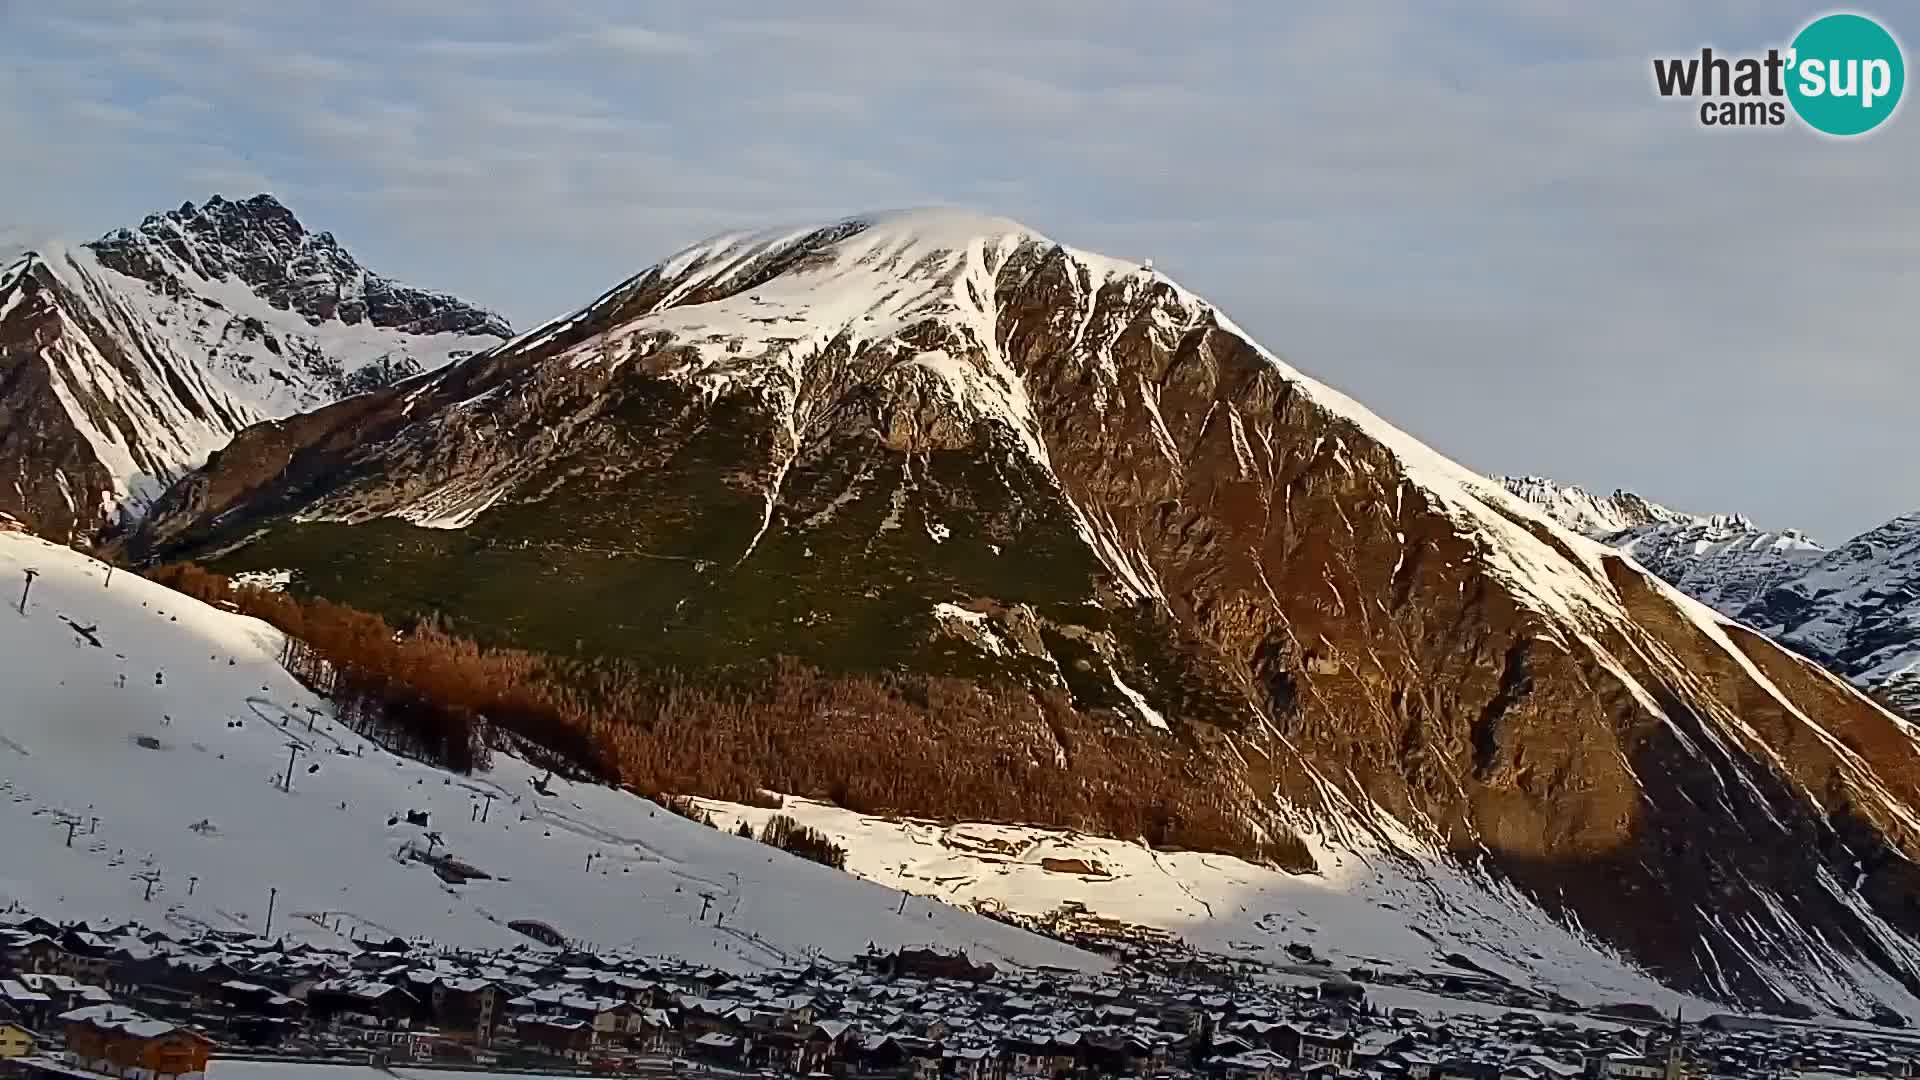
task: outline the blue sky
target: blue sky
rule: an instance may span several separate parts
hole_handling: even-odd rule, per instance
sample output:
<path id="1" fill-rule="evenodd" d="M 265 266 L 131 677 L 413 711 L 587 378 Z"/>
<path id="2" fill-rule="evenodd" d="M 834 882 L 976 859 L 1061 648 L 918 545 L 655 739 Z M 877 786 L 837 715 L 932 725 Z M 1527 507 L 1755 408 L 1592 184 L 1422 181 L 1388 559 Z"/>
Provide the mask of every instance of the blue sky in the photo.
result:
<path id="1" fill-rule="evenodd" d="M 1267 3 L 1260 0 L 1010 0 L 783 3 L 344 0 L 322 5 L 190 0 L 0 0 L 0 220 L 84 238 L 184 201 L 270 190 L 382 272 L 495 307 L 523 326 L 573 307 L 681 245 L 723 229 L 927 203 L 963 203 L 1017 218 L 1064 242 L 1155 264 L 1221 305 L 1266 344 L 1468 465 L 1638 491 L 1684 509 L 1735 510 L 1833 542 L 1920 505 L 1920 179 L 1920 121 L 1909 107 L 1869 139 L 1837 143 L 1798 128 L 1713 131 L 1651 90 L 1650 57 L 1779 45 L 1822 7 L 1753 3 Z M 1877 14 L 1913 49 L 1920 13 L 1886 4 Z"/>

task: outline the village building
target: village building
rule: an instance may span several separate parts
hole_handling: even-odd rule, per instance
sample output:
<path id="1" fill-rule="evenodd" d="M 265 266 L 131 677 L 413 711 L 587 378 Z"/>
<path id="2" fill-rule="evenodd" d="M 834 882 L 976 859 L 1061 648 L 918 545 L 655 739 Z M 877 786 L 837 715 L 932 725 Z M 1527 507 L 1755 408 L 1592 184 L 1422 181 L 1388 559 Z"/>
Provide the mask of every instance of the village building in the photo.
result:
<path id="1" fill-rule="evenodd" d="M 6 1020 L 0 1020 L 0 1060 L 18 1059 L 34 1053 L 38 1040 L 33 1031 L 18 1023 Z"/>
<path id="2" fill-rule="evenodd" d="M 1311 969 L 1292 977 L 1224 961 L 1204 972 L 1174 943 L 1131 941 L 1112 972 L 986 968 L 964 957 L 931 950 L 876 951 L 843 964 L 815 956 L 737 974 L 622 952 L 525 945 L 482 954 L 395 939 L 338 945 L 265 940 L 237 931 L 178 935 L 131 926 L 61 926 L 16 912 L 0 922 L 14 965 L 0 975 L 0 1022 L 37 1035 L 13 1060 L 47 1070 L 165 1080 L 157 1068 L 191 1069 L 197 1039 L 237 1053 L 506 1070 L 651 1074 L 704 1069 L 845 1080 L 1453 1080 L 1771 1080 L 1801 1072 L 1904 1077 L 1916 1074 L 1920 1042 L 1861 1030 L 1717 1021 L 1693 1025 L 1614 1008 L 1606 1017 L 1515 1008 L 1540 994 L 1501 991 L 1498 1011 L 1425 1012 L 1397 1005 L 1393 986 L 1431 986 L 1420 973 L 1357 972 L 1368 993 L 1326 992 L 1330 977 Z"/>
<path id="3" fill-rule="evenodd" d="M 142 1014 L 120 1005 L 92 1005 L 61 1015 L 66 1044 L 65 1059 L 69 1064 L 123 1080 L 194 1080 L 204 1074 L 213 1042 L 201 1034 Z"/>
<path id="4" fill-rule="evenodd" d="M 59 971 L 63 951 L 56 940 L 45 932 L 22 927 L 0 930 L 0 974 L 41 973 L 53 973 Z"/>

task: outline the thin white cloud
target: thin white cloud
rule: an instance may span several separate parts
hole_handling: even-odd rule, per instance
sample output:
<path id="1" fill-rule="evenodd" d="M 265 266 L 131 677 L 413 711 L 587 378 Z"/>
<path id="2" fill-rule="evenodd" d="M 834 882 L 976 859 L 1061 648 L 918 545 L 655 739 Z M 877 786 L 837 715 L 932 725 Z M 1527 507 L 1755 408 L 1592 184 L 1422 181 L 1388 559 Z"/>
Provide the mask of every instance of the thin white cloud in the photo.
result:
<path id="1" fill-rule="evenodd" d="M 692 38 L 636 25 L 622 24 L 604 27 L 593 34 L 596 43 L 620 53 L 636 55 L 698 55 L 702 50 Z"/>

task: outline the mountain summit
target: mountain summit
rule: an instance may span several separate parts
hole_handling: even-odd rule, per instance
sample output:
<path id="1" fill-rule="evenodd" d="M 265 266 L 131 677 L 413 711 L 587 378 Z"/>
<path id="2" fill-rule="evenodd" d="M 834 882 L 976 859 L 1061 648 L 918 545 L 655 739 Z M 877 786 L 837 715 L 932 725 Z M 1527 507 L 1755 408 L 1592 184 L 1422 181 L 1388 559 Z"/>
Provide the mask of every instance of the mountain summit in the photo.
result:
<path id="1" fill-rule="evenodd" d="M 86 246 L 37 244 L 0 271 L 0 508 L 29 518 L 45 536 L 83 539 L 138 517 L 165 486 L 251 423 L 299 412 L 498 344 L 511 333 L 503 319 L 450 297 L 409 288 L 364 269 L 328 233 L 311 233 L 271 195 L 234 202 L 218 197 L 147 218 L 137 230 L 118 230 Z"/>
<path id="2" fill-rule="evenodd" d="M 978 688 L 1003 704 L 938 747 L 957 776 L 1005 776 L 1009 758 L 1069 769 L 1094 750 L 1172 757 L 1225 777 L 1213 795 L 1262 828 L 1305 836 L 1329 885 L 1357 897 L 1387 872 L 1473 889 L 1512 926 L 1644 966 L 1679 988 L 1727 1001 L 1849 1010 L 1920 1007 L 1920 753 L 1903 725 L 1819 668 L 1726 619 L 1279 360 L 1210 304 L 1145 266 L 1078 251 L 1009 220 L 938 209 L 715 237 L 647 269 L 580 309 L 483 354 L 294 418 L 255 426 L 161 499 L 133 542 L 146 558 L 203 557 L 222 570 L 288 570 L 295 588 L 400 616 L 430 611 L 487 641 L 726 680 L 755 659 L 784 654 L 826 672 L 918 672 Z M 1514 980 L 1560 985 L 1558 957 L 1445 905 L 1417 924 L 1437 964 L 1464 947 Z M 1047 726 L 1042 703 L 1064 697 L 1113 733 L 1097 747 Z M 712 752 L 741 755 L 770 744 L 746 711 Z M 1372 942 L 1328 933 L 1314 947 L 1341 965 L 1367 963 Z M 888 769 L 881 753 L 834 767 Z M 783 730 L 780 746 L 804 747 L 805 727 Z"/>
<path id="3" fill-rule="evenodd" d="M 190 202 L 173 211 L 147 216 L 137 230 L 119 229 L 88 245 L 103 266 L 177 296 L 193 279 L 215 283 L 237 282 L 277 309 L 295 311 L 313 328 L 334 320 L 347 327 L 366 324 L 414 335 L 454 334 L 508 338 L 512 332 L 503 318 L 447 295 L 415 289 L 364 269 L 328 232 L 310 233 L 291 211 L 268 193 L 230 202 L 217 194 L 198 208 Z"/>

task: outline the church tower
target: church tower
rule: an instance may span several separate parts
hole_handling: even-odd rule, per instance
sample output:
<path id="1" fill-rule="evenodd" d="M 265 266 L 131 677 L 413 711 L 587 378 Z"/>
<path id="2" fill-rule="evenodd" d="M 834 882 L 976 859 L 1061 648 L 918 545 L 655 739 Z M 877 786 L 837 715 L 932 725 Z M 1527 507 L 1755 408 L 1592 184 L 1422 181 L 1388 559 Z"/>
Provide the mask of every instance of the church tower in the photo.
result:
<path id="1" fill-rule="evenodd" d="M 1688 1062 L 1686 1055 L 1684 1022 L 1682 1014 L 1683 1007 L 1677 1006 L 1669 1031 L 1666 1059 L 1663 1080 L 1683 1080 Z"/>

